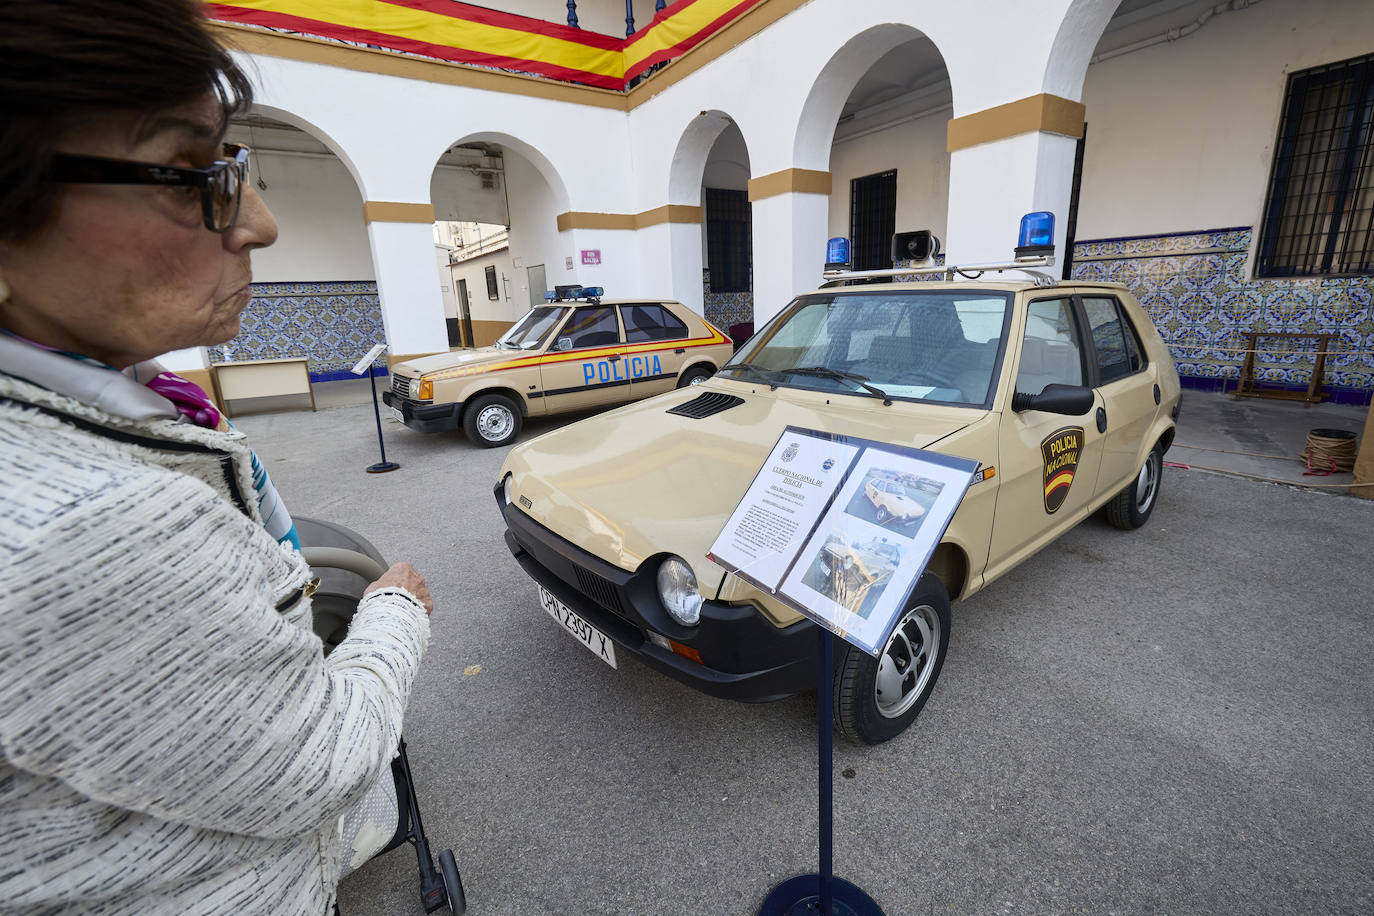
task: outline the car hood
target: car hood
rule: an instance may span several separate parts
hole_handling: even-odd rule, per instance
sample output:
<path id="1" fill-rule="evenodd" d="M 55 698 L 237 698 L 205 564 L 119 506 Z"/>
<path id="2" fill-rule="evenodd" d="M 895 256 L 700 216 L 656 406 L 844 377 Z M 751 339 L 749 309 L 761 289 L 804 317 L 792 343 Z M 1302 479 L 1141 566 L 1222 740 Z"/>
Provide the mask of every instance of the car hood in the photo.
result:
<path id="1" fill-rule="evenodd" d="M 986 410 L 897 403 L 887 408 L 877 399 L 789 389 L 769 392 L 768 387 L 717 379 L 643 401 L 559 429 L 512 449 L 501 474 L 514 473 L 514 491 L 523 510 L 536 521 L 577 546 L 625 570 L 636 570 L 644 560 L 662 553 L 678 554 L 691 564 L 704 594 L 714 595 L 725 573 L 705 555 L 787 425 L 925 448 L 987 415 Z M 717 391 L 742 397 L 744 403 L 700 420 L 665 412 L 708 391 Z M 843 406 L 844 428 L 835 426 L 836 405 Z"/>
<path id="2" fill-rule="evenodd" d="M 537 351 L 523 351 L 490 347 L 437 354 L 410 360 L 396 365 L 392 370 L 397 375 L 415 377 L 452 369 L 468 369 L 474 371 L 485 371 L 499 364 L 535 355 Z"/>

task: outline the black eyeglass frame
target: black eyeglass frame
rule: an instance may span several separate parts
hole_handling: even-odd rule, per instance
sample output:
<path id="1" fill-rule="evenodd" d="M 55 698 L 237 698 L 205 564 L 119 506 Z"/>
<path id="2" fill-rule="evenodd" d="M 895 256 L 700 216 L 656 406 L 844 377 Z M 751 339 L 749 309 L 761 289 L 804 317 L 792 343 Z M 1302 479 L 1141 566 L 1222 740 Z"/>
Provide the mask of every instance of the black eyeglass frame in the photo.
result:
<path id="1" fill-rule="evenodd" d="M 189 168 L 108 158 L 60 154 L 54 155 L 54 164 L 50 179 L 57 183 L 144 185 L 196 188 L 200 191 L 204 224 L 210 231 L 221 234 L 234 226 L 240 209 L 243 189 L 248 179 L 251 148 L 240 144 L 224 143 L 223 151 L 227 159 L 219 160 L 204 168 Z M 228 217 L 222 226 L 216 224 L 214 195 L 218 192 L 224 195 Z M 219 190 L 230 180 L 234 183 L 229 190 Z"/>

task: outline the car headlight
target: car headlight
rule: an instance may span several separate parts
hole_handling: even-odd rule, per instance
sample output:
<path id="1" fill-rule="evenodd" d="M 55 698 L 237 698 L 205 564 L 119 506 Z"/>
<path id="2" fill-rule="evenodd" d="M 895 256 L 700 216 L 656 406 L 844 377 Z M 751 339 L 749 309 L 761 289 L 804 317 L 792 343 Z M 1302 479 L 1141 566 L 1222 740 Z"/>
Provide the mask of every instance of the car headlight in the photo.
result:
<path id="1" fill-rule="evenodd" d="M 505 504 L 510 505 L 513 501 L 513 474 L 507 473 L 503 480 L 503 495 Z"/>
<path id="2" fill-rule="evenodd" d="M 657 583 L 660 600 L 674 620 L 686 626 L 694 626 L 699 622 L 702 600 L 695 576 L 689 564 L 680 557 L 673 556 L 664 560 L 657 573 Z"/>

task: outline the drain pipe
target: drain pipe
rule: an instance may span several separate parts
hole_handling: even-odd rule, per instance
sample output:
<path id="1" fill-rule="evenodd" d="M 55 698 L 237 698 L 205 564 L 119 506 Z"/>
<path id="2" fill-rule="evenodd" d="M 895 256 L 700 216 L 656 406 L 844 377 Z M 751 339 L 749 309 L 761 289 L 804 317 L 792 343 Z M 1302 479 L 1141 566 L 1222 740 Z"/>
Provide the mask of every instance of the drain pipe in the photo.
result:
<path id="1" fill-rule="evenodd" d="M 1089 62 L 1094 64 L 1152 46 L 1175 41 L 1188 36 L 1199 30 L 1203 25 L 1215 15 L 1223 13 L 1240 11 L 1256 4 L 1261 0 L 1229 0 L 1206 10 L 1191 23 L 1182 27 L 1170 29 L 1160 34 L 1108 51 L 1094 55 Z"/>

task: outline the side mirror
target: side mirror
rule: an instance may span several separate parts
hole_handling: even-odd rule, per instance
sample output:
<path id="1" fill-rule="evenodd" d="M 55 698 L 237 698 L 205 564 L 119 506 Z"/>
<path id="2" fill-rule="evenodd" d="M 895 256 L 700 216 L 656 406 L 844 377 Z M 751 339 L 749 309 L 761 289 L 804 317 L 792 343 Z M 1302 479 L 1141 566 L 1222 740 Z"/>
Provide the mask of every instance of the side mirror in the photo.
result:
<path id="1" fill-rule="evenodd" d="M 1058 384 L 1048 384 L 1038 396 L 1018 391 L 1013 395 L 1011 406 L 1014 412 L 1022 412 L 1032 410 L 1071 416 L 1080 416 L 1088 413 L 1096 401 L 1091 389 L 1081 386 Z"/>
<path id="2" fill-rule="evenodd" d="M 557 351 L 571 350 L 573 347 L 573 340 L 569 337 L 564 337 L 558 339 L 554 348 Z"/>

